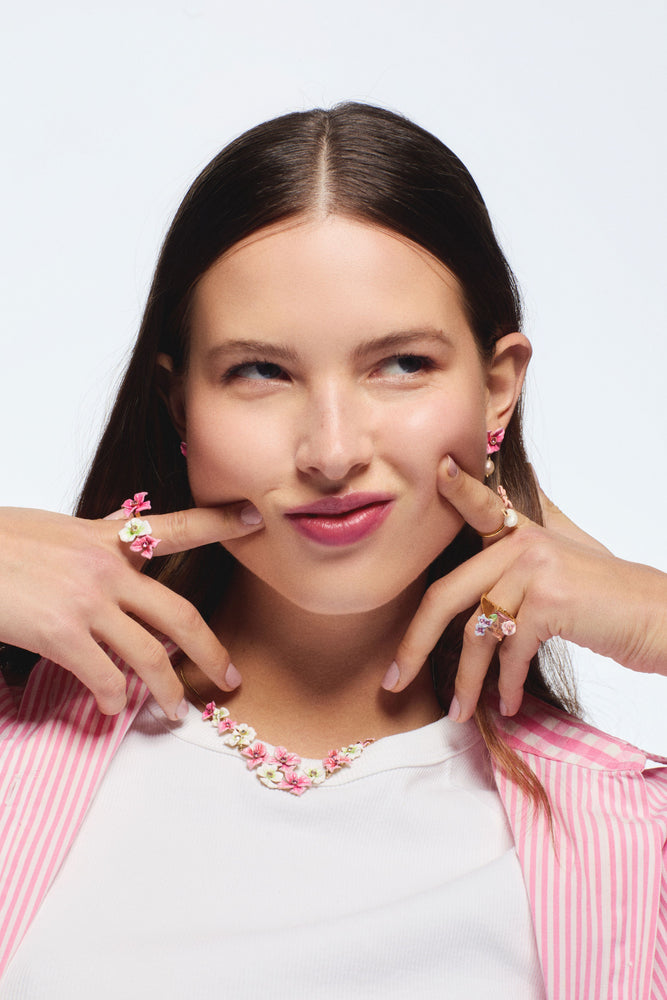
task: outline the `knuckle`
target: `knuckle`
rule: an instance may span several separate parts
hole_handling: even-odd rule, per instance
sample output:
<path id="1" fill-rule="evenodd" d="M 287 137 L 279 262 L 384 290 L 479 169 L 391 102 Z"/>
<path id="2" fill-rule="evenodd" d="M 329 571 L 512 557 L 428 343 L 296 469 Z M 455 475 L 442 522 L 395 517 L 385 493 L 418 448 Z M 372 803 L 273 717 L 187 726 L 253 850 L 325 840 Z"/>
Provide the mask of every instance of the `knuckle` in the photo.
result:
<path id="1" fill-rule="evenodd" d="M 396 655 L 397 661 L 403 665 L 413 664 L 417 662 L 423 662 L 425 655 L 421 647 L 416 638 L 406 635 L 399 645 Z"/>
<path id="2" fill-rule="evenodd" d="M 163 646 L 155 639 L 151 636 L 147 635 L 144 647 L 140 654 L 141 671 L 150 674 L 155 674 L 163 670 L 168 667 L 169 661 Z"/>
<path id="3" fill-rule="evenodd" d="M 441 612 L 446 584 L 445 579 L 440 579 L 432 583 L 424 593 L 421 604 L 421 609 L 428 618 L 436 617 Z"/>
<path id="4" fill-rule="evenodd" d="M 109 672 L 95 678 L 93 692 L 100 706 L 108 710 L 120 710 L 125 702 L 126 692 L 125 681 L 122 675 L 116 670 L 112 668 Z"/>
<path id="5" fill-rule="evenodd" d="M 173 611 L 173 622 L 175 629 L 180 632 L 192 633 L 198 630 L 203 624 L 203 620 L 200 614 L 194 606 L 189 602 L 185 600 L 179 600 L 176 605 Z"/>
<path id="6" fill-rule="evenodd" d="M 190 519 L 188 511 L 180 510 L 168 514 L 168 531 L 171 541 L 178 546 L 185 546 L 189 537 Z"/>

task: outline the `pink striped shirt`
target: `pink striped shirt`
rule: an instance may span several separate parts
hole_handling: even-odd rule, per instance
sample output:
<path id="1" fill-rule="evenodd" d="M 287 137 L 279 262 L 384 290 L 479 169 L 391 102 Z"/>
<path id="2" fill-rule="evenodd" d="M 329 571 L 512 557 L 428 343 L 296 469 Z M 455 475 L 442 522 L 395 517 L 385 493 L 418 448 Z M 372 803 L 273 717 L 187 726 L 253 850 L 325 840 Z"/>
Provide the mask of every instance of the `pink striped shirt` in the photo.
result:
<path id="1" fill-rule="evenodd" d="M 645 753 L 527 697 L 521 713 L 511 720 L 497 719 L 508 740 L 545 786 L 553 811 L 553 839 L 544 813 L 536 813 L 526 795 L 501 772 L 495 771 L 498 788 L 510 822 L 528 893 L 548 998 L 557 1000 L 667 1000 L 667 767 L 645 770 Z M 128 705 L 118 717 L 100 716 L 92 696 L 71 675 L 42 660 L 33 672 L 19 708 L 6 687 L 0 687 L 0 977 L 25 933 L 65 855 L 108 764 L 148 694 L 142 682 L 124 667 L 128 682 Z"/>

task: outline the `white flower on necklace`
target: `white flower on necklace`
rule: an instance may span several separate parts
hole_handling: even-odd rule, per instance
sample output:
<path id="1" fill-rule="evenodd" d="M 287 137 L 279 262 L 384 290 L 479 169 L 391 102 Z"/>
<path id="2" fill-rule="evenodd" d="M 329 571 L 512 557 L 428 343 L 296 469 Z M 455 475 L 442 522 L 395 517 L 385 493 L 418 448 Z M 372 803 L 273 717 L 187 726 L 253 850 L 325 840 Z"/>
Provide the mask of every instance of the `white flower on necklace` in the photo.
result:
<path id="1" fill-rule="evenodd" d="M 256 774 L 262 784 L 269 788 L 276 788 L 283 779 L 284 775 L 277 763 L 271 762 L 260 766 L 256 770 Z"/>
<path id="2" fill-rule="evenodd" d="M 230 746 L 242 750 L 250 746 L 257 736 L 256 732 L 252 727 L 245 723 L 237 723 L 225 738 L 225 743 Z"/>
<path id="3" fill-rule="evenodd" d="M 318 785 L 324 782 L 327 776 L 325 769 L 321 765 L 317 765 L 303 767 L 303 773 L 309 778 L 312 785 Z"/>

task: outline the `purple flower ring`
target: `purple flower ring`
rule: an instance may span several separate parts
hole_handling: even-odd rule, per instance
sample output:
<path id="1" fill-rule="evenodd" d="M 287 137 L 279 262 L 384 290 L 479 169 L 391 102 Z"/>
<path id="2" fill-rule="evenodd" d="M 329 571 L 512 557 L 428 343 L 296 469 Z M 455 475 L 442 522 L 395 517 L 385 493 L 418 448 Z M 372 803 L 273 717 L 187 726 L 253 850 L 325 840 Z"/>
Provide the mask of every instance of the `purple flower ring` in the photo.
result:
<path id="1" fill-rule="evenodd" d="M 515 635 L 517 628 L 515 616 L 489 599 L 487 595 L 483 594 L 480 599 L 481 613 L 478 618 L 475 628 L 475 635 L 483 636 L 488 629 L 500 643 L 505 637 Z"/>

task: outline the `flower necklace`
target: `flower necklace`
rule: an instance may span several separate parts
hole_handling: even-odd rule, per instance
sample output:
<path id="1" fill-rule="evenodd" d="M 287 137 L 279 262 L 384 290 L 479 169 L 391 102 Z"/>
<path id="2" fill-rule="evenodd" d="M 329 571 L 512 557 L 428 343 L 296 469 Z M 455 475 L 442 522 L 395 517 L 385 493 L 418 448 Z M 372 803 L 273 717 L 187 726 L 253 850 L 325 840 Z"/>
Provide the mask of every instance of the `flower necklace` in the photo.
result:
<path id="1" fill-rule="evenodd" d="M 283 790 L 300 797 L 308 789 L 321 784 L 334 773 L 343 767 L 351 765 L 374 740 L 368 739 L 331 751 L 322 760 L 304 763 L 301 757 L 280 746 L 274 748 L 256 739 L 256 732 L 250 725 L 232 720 L 228 708 L 218 707 L 214 701 L 206 703 L 197 690 L 188 682 L 180 665 L 177 670 L 183 684 L 204 708 L 201 718 L 215 725 L 225 744 L 237 750 L 246 760 L 248 770 L 254 770 L 259 780 L 266 788 Z"/>

